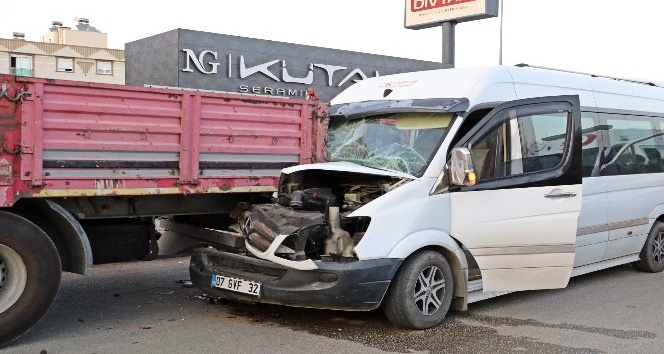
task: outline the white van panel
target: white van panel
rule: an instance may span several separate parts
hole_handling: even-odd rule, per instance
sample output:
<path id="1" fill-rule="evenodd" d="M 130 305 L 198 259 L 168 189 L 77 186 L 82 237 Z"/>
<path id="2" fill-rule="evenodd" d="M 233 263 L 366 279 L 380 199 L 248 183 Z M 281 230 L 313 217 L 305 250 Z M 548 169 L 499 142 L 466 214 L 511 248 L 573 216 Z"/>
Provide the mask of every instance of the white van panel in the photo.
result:
<path id="1" fill-rule="evenodd" d="M 510 276 L 511 270 L 497 269 L 487 270 L 483 272 L 483 289 L 508 288 L 512 291 L 528 290 L 535 289 L 547 289 L 551 288 L 552 279 L 559 279 L 565 284 L 559 287 L 565 287 L 568 282 L 571 275 L 569 269 L 564 267 L 552 267 L 548 268 L 539 268 L 523 269 L 518 280 Z M 525 288 L 524 284 L 529 284 Z"/>
<path id="2" fill-rule="evenodd" d="M 577 227 L 577 220 L 581 206 L 582 185 L 566 185 L 462 192 L 450 194 L 451 210 L 451 235 L 461 241 L 474 257 L 481 271 L 485 292 L 508 291 L 557 288 L 565 287 L 569 280 L 574 262 L 574 249 Z M 546 199 L 546 194 L 570 192 L 574 197 Z"/>
<path id="3" fill-rule="evenodd" d="M 588 177 L 583 179 L 582 186 L 583 199 L 582 202 L 582 210 L 579 217 L 578 224 L 579 233 L 593 233 L 591 229 L 595 229 L 599 226 L 603 226 L 607 224 L 608 216 L 608 210 L 607 197 L 606 193 L 608 189 L 608 181 L 602 177 Z"/>
<path id="4" fill-rule="evenodd" d="M 608 245 L 606 250 L 605 259 L 612 259 L 618 257 L 632 255 L 640 253 L 640 252 L 648 235 L 647 233 L 645 234 L 641 234 L 636 236 L 626 237 L 620 239 L 609 241 Z"/>
<path id="5" fill-rule="evenodd" d="M 636 175 L 616 176 L 605 177 L 608 184 L 609 218 L 608 225 L 646 219 L 654 209 L 662 203 L 662 197 L 664 194 L 664 174 L 658 173 Z"/>
<path id="6" fill-rule="evenodd" d="M 664 98 L 661 87 L 657 87 L 635 84 L 629 82 L 613 80 L 605 78 L 590 78 L 590 82 L 595 91 L 595 95 L 598 107 L 613 109 L 642 111 L 657 112 L 664 112 Z"/>
<path id="7" fill-rule="evenodd" d="M 661 197 L 664 193 L 664 177 L 660 172 L 650 174 L 641 174 L 603 177 L 608 183 L 607 199 L 609 208 L 608 213 L 609 239 L 604 257 L 605 260 L 639 253 L 652 226 L 651 221 L 648 217 L 661 203 Z"/>
<path id="8" fill-rule="evenodd" d="M 352 102 L 388 100 L 405 100 L 435 98 L 469 98 L 471 108 L 477 103 L 490 103 L 510 101 L 516 98 L 511 76 L 507 67 L 493 67 L 491 68 L 464 68 L 435 70 L 398 74 L 364 80 L 351 86 L 339 94 L 330 103 L 334 105 Z M 387 89 L 393 90 L 388 96 L 383 96 Z"/>
<path id="9" fill-rule="evenodd" d="M 584 246 L 576 246 L 575 251 L 574 268 L 597 262 L 603 259 L 606 252 L 607 241 L 604 242 L 592 244 Z"/>
<path id="10" fill-rule="evenodd" d="M 432 246 L 441 246 L 457 254 L 459 261 L 463 266 L 464 268 L 468 268 L 466 259 L 463 251 L 453 238 L 439 230 L 421 230 L 405 238 L 393 248 L 387 258 L 405 259 L 413 253 L 423 247 L 423 245 Z"/>
<path id="11" fill-rule="evenodd" d="M 575 239 L 565 239 L 554 236 L 550 234 L 567 234 L 576 235 L 576 223 L 571 224 L 563 222 L 573 214 L 575 220 L 581 207 L 581 186 L 572 186 L 518 188 L 506 190 L 494 190 L 458 193 L 451 193 L 450 198 L 456 209 L 464 211 L 453 215 L 451 236 L 464 235 L 461 241 L 470 249 L 485 248 L 496 248 L 522 246 L 529 246 L 534 244 L 545 245 L 575 245 Z M 554 199 L 547 199 L 543 196 L 557 188 L 577 193 L 578 197 Z M 536 213 L 533 205 L 526 203 L 521 203 L 521 199 L 530 198 L 534 195 L 541 197 L 542 203 L 538 203 Z M 554 240 L 542 243 L 532 242 L 537 239 Z"/>
<path id="12" fill-rule="evenodd" d="M 596 107 L 596 103 L 592 87 L 587 77 L 580 75 L 561 75 L 558 72 L 515 67 L 509 69 L 511 75 L 514 81 L 515 91 L 518 99 L 562 95 L 579 95 L 580 101 L 582 107 Z"/>
<path id="13" fill-rule="evenodd" d="M 639 225 L 634 224 L 630 226 L 622 228 L 617 229 L 613 229 L 609 231 L 609 242 L 626 238 L 627 237 L 632 237 L 637 235 L 648 234 L 651 227 L 647 218 L 642 218 L 644 219 L 634 220 L 634 223 L 639 223 Z"/>
<path id="14" fill-rule="evenodd" d="M 483 269 L 495 269 L 500 267 L 507 269 L 537 267 L 548 267 L 561 264 L 566 264 L 571 265 L 574 261 L 574 253 L 539 253 L 537 254 L 528 254 L 520 257 L 516 257 L 512 254 L 504 255 L 490 255 L 486 256 L 476 255 L 478 265 L 481 261 L 480 267 Z"/>
<path id="15" fill-rule="evenodd" d="M 363 260 L 367 259 L 388 258 L 392 255 L 399 253 L 398 245 L 411 236 L 425 231 L 436 233 L 440 235 L 449 235 L 450 215 L 449 194 L 428 195 L 436 179 L 427 178 L 412 181 L 390 192 L 367 204 L 350 214 L 349 217 L 362 216 L 368 216 L 372 218 L 368 229 L 362 239 L 355 247 L 355 252 L 359 259 Z M 424 243 L 418 245 L 413 243 L 403 243 L 411 248 L 419 249 L 430 244 Z M 422 239 L 411 239 L 417 244 L 416 240 L 425 241 Z"/>
<path id="16" fill-rule="evenodd" d="M 579 235 L 577 233 L 576 246 L 577 248 L 590 246 L 599 245 L 603 244 L 602 249 L 597 260 L 601 260 L 602 259 L 608 238 L 608 231 L 602 231 L 595 233 L 591 234 Z"/>
<path id="17" fill-rule="evenodd" d="M 607 224 L 608 216 L 608 208 L 606 192 L 608 187 L 607 181 L 603 178 L 584 178 L 582 186 L 583 193 L 581 214 L 579 215 L 576 245 L 576 254 L 574 266 L 578 266 L 601 261 L 605 254 L 608 237 L 608 228 Z"/>

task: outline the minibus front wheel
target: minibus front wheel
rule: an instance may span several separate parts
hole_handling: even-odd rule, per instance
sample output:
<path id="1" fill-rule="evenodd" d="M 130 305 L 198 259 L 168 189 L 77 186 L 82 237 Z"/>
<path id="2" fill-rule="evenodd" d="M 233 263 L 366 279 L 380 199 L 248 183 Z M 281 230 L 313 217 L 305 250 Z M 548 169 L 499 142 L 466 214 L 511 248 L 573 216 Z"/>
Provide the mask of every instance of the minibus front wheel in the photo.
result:
<path id="1" fill-rule="evenodd" d="M 640 260 L 632 263 L 635 268 L 642 271 L 655 273 L 664 271 L 664 222 L 656 221 L 651 230 L 640 254 Z"/>
<path id="2" fill-rule="evenodd" d="M 392 281 L 383 303 L 383 309 L 387 318 L 393 323 L 399 326 L 416 329 L 425 329 L 438 325 L 445 317 L 450 307 L 453 295 L 453 275 L 450 265 L 443 255 L 431 250 L 422 250 L 415 253 L 406 259 Z"/>

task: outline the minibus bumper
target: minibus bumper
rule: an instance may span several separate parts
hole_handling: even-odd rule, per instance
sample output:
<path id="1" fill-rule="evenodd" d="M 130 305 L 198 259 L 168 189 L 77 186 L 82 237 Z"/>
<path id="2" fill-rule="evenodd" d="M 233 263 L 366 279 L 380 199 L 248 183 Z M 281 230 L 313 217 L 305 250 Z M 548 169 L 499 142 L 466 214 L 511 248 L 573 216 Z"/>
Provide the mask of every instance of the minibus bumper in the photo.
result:
<path id="1" fill-rule="evenodd" d="M 196 250 L 192 256 L 190 266 L 190 275 L 192 283 L 209 294 L 215 296 L 243 301 L 325 309 L 361 311 L 366 311 L 378 308 L 392 279 L 403 259 L 384 259 L 357 261 L 345 263 L 331 262 L 316 262 L 319 268 L 314 270 L 298 270 L 285 267 L 266 260 L 214 250 L 210 248 Z M 256 296 L 213 286 L 213 275 L 218 275 L 235 281 L 240 280 L 260 285 L 260 290 Z"/>

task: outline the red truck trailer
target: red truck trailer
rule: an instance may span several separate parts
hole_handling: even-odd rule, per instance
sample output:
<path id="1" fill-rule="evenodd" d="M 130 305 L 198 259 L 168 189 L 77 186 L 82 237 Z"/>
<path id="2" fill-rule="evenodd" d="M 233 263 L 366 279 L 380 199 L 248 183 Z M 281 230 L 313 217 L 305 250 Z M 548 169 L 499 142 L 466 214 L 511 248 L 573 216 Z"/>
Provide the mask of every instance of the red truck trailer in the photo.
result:
<path id="1" fill-rule="evenodd" d="M 0 75 L 1 90 L 0 95 L 0 345 L 25 332 L 45 314 L 57 294 L 62 271 L 90 275 L 95 256 L 113 258 L 113 253 L 156 254 L 153 217 L 168 215 L 175 220 L 209 228 L 221 227 L 238 204 L 271 195 L 276 189 L 281 168 L 325 160 L 324 137 L 326 133 L 327 105 L 314 101 L 179 89 L 149 88 L 6 76 Z"/>

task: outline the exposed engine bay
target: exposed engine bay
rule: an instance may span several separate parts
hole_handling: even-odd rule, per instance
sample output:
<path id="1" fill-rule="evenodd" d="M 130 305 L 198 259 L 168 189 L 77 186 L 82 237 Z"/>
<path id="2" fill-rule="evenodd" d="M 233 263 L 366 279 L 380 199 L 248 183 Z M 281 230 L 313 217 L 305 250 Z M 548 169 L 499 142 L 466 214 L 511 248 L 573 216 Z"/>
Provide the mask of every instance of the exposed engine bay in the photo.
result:
<path id="1" fill-rule="evenodd" d="M 353 249 L 361 240 L 369 226 L 370 217 L 348 217 L 353 211 L 410 181 L 410 179 L 381 175 L 350 173 L 346 171 L 312 170 L 303 170 L 286 175 L 282 175 L 276 201 L 269 204 L 257 204 L 236 213 L 236 217 L 247 242 L 247 249 L 256 256 L 268 252 L 278 257 L 291 261 L 318 260 L 340 262 L 350 262 L 356 260 Z"/>

